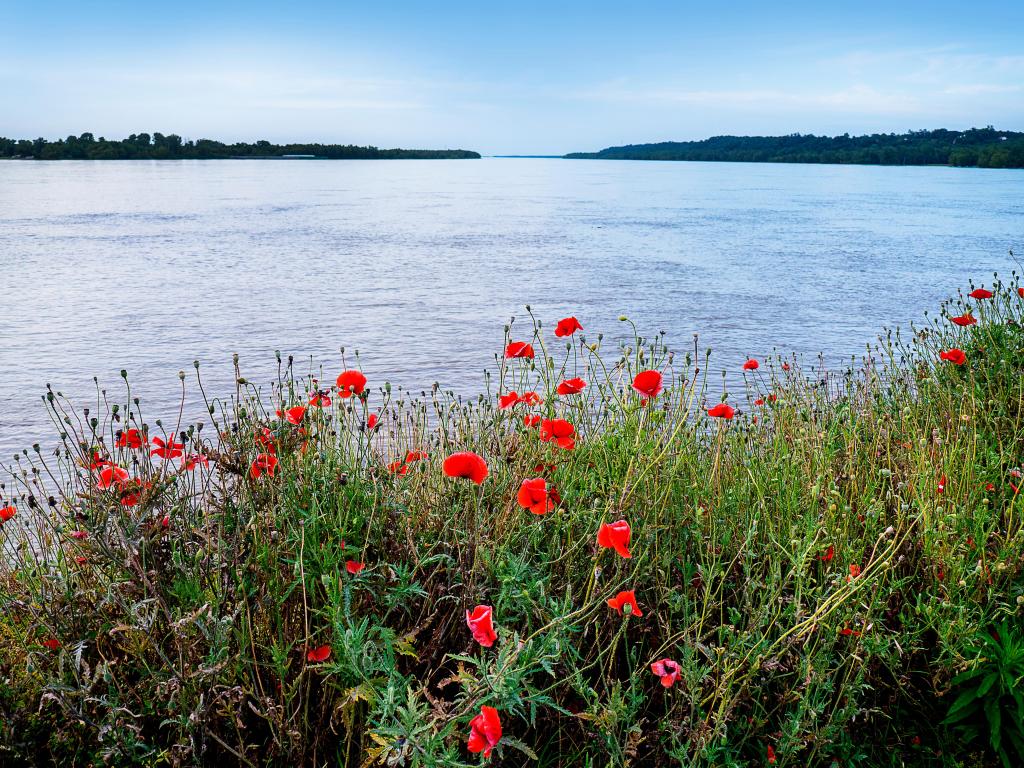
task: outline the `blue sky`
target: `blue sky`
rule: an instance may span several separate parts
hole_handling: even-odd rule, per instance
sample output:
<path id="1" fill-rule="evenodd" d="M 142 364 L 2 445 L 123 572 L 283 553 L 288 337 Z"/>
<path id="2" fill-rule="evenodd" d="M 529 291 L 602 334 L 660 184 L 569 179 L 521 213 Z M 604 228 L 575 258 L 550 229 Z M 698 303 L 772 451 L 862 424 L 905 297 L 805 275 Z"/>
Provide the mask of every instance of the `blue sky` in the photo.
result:
<path id="1" fill-rule="evenodd" d="M 58 137 L 87 130 L 114 138 L 141 131 L 176 132 L 188 138 L 306 140 L 413 147 L 465 147 L 488 153 L 560 153 L 634 142 L 701 138 L 717 134 L 850 133 L 990 125 L 1024 131 L 1024 2 L 972 3 L 606 3 L 364 2 L 232 3 L 46 2 L 8 4 L 0 28 L 0 135 Z"/>

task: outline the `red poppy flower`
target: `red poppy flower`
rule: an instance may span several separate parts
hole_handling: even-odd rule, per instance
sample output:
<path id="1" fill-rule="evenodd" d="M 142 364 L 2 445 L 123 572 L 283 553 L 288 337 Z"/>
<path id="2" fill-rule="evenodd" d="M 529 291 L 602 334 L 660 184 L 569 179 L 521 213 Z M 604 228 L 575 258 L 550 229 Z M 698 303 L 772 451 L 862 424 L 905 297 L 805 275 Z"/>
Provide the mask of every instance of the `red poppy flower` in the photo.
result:
<path id="1" fill-rule="evenodd" d="M 136 506 L 139 502 L 141 498 L 143 490 L 148 487 L 148 484 L 144 484 L 137 480 L 133 480 L 125 484 L 127 487 L 121 490 L 120 502 L 124 507 L 128 508 Z"/>
<path id="2" fill-rule="evenodd" d="M 353 560 L 346 560 L 346 571 L 352 575 L 356 575 L 362 571 L 365 567 L 365 563 Z"/>
<path id="3" fill-rule="evenodd" d="M 470 721 L 470 733 L 468 741 L 468 748 L 471 753 L 483 753 L 484 758 L 489 758 L 492 750 L 499 742 L 502 736 L 502 728 L 497 710 L 492 707 L 483 705 L 479 714 Z"/>
<path id="4" fill-rule="evenodd" d="M 400 476 L 405 476 L 408 472 L 409 468 L 406 462 L 399 459 L 388 464 L 387 468 L 390 473 Z"/>
<path id="5" fill-rule="evenodd" d="M 250 471 L 250 475 L 253 480 L 258 479 L 264 474 L 270 477 L 274 476 L 278 461 L 277 457 L 273 454 L 269 453 L 259 453 L 251 464 Z"/>
<path id="6" fill-rule="evenodd" d="M 582 392 L 588 383 L 581 378 L 576 378 L 568 379 L 560 383 L 557 388 L 557 394 L 562 395 L 569 395 Z"/>
<path id="7" fill-rule="evenodd" d="M 275 438 L 273 433 L 268 427 L 264 427 L 256 432 L 255 439 L 257 443 L 273 452 L 274 448 Z"/>
<path id="8" fill-rule="evenodd" d="M 542 515 L 554 509 L 554 503 L 549 492 L 547 483 L 544 478 L 534 478 L 523 481 L 517 495 L 518 504 L 536 515 Z"/>
<path id="9" fill-rule="evenodd" d="M 99 453 L 95 452 L 92 455 L 91 462 L 89 466 L 90 471 L 91 470 L 101 469 L 111 463 L 106 458 L 101 457 Z"/>
<path id="10" fill-rule="evenodd" d="M 991 299 L 994 295 L 991 291 L 981 288 L 977 288 L 968 294 L 969 297 L 980 300 L 985 299 Z"/>
<path id="11" fill-rule="evenodd" d="M 525 392 L 519 397 L 519 401 L 529 406 L 541 405 L 543 401 L 535 391 L 528 391 L 530 392 Z"/>
<path id="12" fill-rule="evenodd" d="M 973 317 L 970 313 L 966 313 L 966 314 L 950 318 L 951 322 L 961 327 L 965 327 L 973 325 L 977 323 L 977 319 Z"/>
<path id="13" fill-rule="evenodd" d="M 659 677 L 663 687 L 668 688 L 680 679 L 681 675 L 681 666 L 676 662 L 670 659 L 666 658 L 656 661 L 651 664 L 652 673 Z"/>
<path id="14" fill-rule="evenodd" d="M 759 362 L 755 359 L 751 358 L 746 361 L 743 365 L 743 370 L 757 370 L 759 367 Z"/>
<path id="15" fill-rule="evenodd" d="M 947 478 L 944 474 L 940 479 L 937 486 L 937 493 L 942 494 L 945 490 L 947 482 Z"/>
<path id="16" fill-rule="evenodd" d="M 635 594 L 633 590 L 619 592 L 615 597 L 608 600 L 608 605 L 622 614 L 625 606 L 631 608 L 630 613 L 638 617 L 642 617 L 642 613 L 635 599 Z"/>
<path id="17" fill-rule="evenodd" d="M 647 398 L 653 399 L 659 395 L 663 385 L 663 378 L 661 372 L 654 370 L 647 370 L 637 374 L 634 378 L 632 384 L 633 389 Z"/>
<path id="18" fill-rule="evenodd" d="M 329 407 L 332 402 L 331 398 L 324 392 L 317 391 L 310 395 L 309 404 L 310 406 L 320 408 Z"/>
<path id="19" fill-rule="evenodd" d="M 858 578 L 861 573 L 861 567 L 857 564 L 850 564 L 849 569 L 850 575 L 850 579 Z"/>
<path id="20" fill-rule="evenodd" d="M 556 337 L 567 337 L 579 330 L 584 329 L 575 316 L 571 316 L 566 318 L 561 319 L 557 324 L 554 332 Z"/>
<path id="21" fill-rule="evenodd" d="M 170 516 L 165 515 L 161 520 L 161 527 L 167 530 L 170 526 Z"/>
<path id="22" fill-rule="evenodd" d="M 826 551 L 824 555 L 818 556 L 821 561 L 826 563 L 831 562 L 834 557 L 835 553 L 835 549 L 834 545 L 830 545 Z"/>
<path id="23" fill-rule="evenodd" d="M 989 492 L 994 492 L 996 489 L 994 485 L 995 484 L 989 483 L 985 485 L 985 490 Z"/>
<path id="24" fill-rule="evenodd" d="M 209 465 L 209 460 L 204 454 L 186 454 L 182 461 L 182 466 L 185 471 L 193 471 L 200 465 L 205 467 Z"/>
<path id="25" fill-rule="evenodd" d="M 526 415 L 523 420 L 526 427 L 537 427 L 540 425 L 542 418 L 540 415 Z"/>
<path id="26" fill-rule="evenodd" d="M 783 371 L 789 371 L 790 369 L 790 365 L 786 362 L 784 362 L 781 367 Z"/>
<path id="27" fill-rule="evenodd" d="M 370 413 L 367 419 L 366 426 L 367 430 L 372 431 L 378 426 L 379 422 L 379 416 L 375 413 Z"/>
<path id="28" fill-rule="evenodd" d="M 759 398 L 754 401 L 754 405 L 757 406 L 762 406 L 766 403 L 765 402 L 763 398 Z"/>
<path id="29" fill-rule="evenodd" d="M 354 395 L 358 396 L 363 394 L 367 381 L 366 377 L 360 371 L 351 370 L 342 372 L 338 377 L 336 381 L 339 397 L 348 398 Z"/>
<path id="30" fill-rule="evenodd" d="M 715 418 L 722 418 L 726 420 L 730 420 L 735 416 L 735 411 L 732 407 L 725 403 L 720 403 L 707 411 L 708 415 Z"/>
<path id="31" fill-rule="evenodd" d="M 139 429 L 132 429 L 124 430 L 118 437 L 115 443 L 116 447 L 135 449 L 140 449 L 143 445 L 145 441 L 145 437 Z"/>
<path id="32" fill-rule="evenodd" d="M 14 517 L 17 511 L 15 505 L 11 505 L 1 508 L 0 509 L 0 524 L 5 523 Z"/>
<path id="33" fill-rule="evenodd" d="M 959 366 L 964 365 L 966 361 L 966 355 L 960 348 L 953 348 L 947 351 L 940 351 L 939 357 L 943 360 L 948 361 Z"/>
<path id="34" fill-rule="evenodd" d="M 306 406 L 296 406 L 286 410 L 284 413 L 284 418 L 290 423 L 294 425 L 298 425 L 303 421 L 306 411 Z"/>
<path id="35" fill-rule="evenodd" d="M 405 460 L 407 463 L 411 463 L 428 458 L 428 453 L 424 451 L 411 451 L 408 452 Z"/>
<path id="36" fill-rule="evenodd" d="M 773 393 L 774 394 L 769 394 L 767 397 L 768 402 L 773 403 L 777 401 L 777 395 Z"/>
<path id="37" fill-rule="evenodd" d="M 84 565 L 88 562 L 88 558 L 84 556 L 78 556 L 74 558 L 77 565 Z"/>
<path id="38" fill-rule="evenodd" d="M 151 455 L 157 456 L 166 460 L 177 458 L 183 455 L 184 444 L 175 441 L 172 435 L 166 442 L 162 438 L 158 437 L 153 438 L 153 443 L 155 447 L 151 450 Z"/>
<path id="39" fill-rule="evenodd" d="M 70 536 L 74 539 L 79 540 L 84 540 L 89 537 L 87 531 L 77 530 L 70 532 Z"/>
<path id="40" fill-rule="evenodd" d="M 493 610 L 491 606 L 485 605 L 477 605 L 472 612 L 466 610 L 466 621 L 474 639 L 484 647 L 491 647 L 498 638 L 493 625 Z"/>
<path id="41" fill-rule="evenodd" d="M 318 663 L 326 661 L 331 656 L 332 650 L 330 645 L 322 645 L 307 652 L 307 661 Z"/>
<path id="42" fill-rule="evenodd" d="M 481 485 L 488 475 L 488 467 L 483 458 L 472 452 L 457 452 L 449 456 L 443 463 L 443 473 L 449 477 L 470 479 L 473 483 Z"/>
<path id="43" fill-rule="evenodd" d="M 620 555 L 625 558 L 631 558 L 631 554 L 628 548 L 631 537 L 631 528 L 625 519 L 609 524 L 603 522 L 598 531 L 597 542 L 601 548 L 613 548 Z"/>
<path id="44" fill-rule="evenodd" d="M 1019 287 L 1017 290 L 1019 297 L 1024 298 L 1024 287 Z"/>
<path id="45" fill-rule="evenodd" d="M 768 745 L 766 750 L 768 763 L 772 765 L 776 764 L 777 760 L 774 748 L 770 745 Z"/>
<path id="46" fill-rule="evenodd" d="M 120 485 L 126 482 L 129 478 L 129 472 L 125 469 L 115 465 L 109 464 L 100 471 L 96 486 L 100 490 L 106 490 L 116 485 Z"/>
<path id="47" fill-rule="evenodd" d="M 845 625 L 838 633 L 842 636 L 853 636 L 857 637 L 861 636 L 861 632 L 853 629 Z"/>
<path id="48" fill-rule="evenodd" d="M 554 441 L 559 447 L 569 451 L 575 449 L 575 440 L 573 436 L 575 433 L 575 428 L 571 423 L 563 419 L 543 419 L 540 424 L 540 430 L 539 437 L 541 441 L 546 442 Z"/>
<path id="49" fill-rule="evenodd" d="M 512 342 L 508 344 L 505 350 L 505 358 L 534 358 L 535 354 L 534 349 L 530 343 L 521 342 Z"/>
<path id="50" fill-rule="evenodd" d="M 50 638 L 42 642 L 42 645 L 49 650 L 56 651 L 60 647 L 60 643 L 56 638 Z"/>
<path id="51" fill-rule="evenodd" d="M 504 395 L 499 395 L 499 407 L 504 410 L 512 407 L 519 403 L 520 399 L 518 393 L 514 391 L 512 391 Z"/>

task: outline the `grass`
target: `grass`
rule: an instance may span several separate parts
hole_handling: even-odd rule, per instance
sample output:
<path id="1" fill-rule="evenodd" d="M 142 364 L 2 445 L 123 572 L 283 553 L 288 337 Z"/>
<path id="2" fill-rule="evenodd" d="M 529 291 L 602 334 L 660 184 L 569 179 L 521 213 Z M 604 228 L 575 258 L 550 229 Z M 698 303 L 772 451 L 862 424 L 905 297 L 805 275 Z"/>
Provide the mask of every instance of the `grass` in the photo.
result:
<path id="1" fill-rule="evenodd" d="M 295 425 L 274 412 L 307 403 L 323 386 L 282 363 L 276 386 L 263 396 L 240 375 L 234 396 L 210 401 L 206 426 L 143 422 L 130 386 L 81 410 L 53 391 L 45 399 L 62 438 L 57 452 L 23 451 L 0 489 L 0 501 L 16 511 L 0 530 L 0 763 L 32 765 L 457 765 L 856 766 L 978 766 L 994 764 L 998 753 L 988 740 L 944 722 L 957 676 L 979 664 L 978 639 L 1023 621 L 1024 553 L 1019 486 L 1024 435 L 1024 298 L 997 277 L 989 300 L 958 297 L 909 333 L 887 333 L 855 369 L 829 375 L 785 359 L 763 360 L 725 400 L 738 410 L 731 420 L 706 415 L 724 396 L 709 383 L 709 351 L 671 352 L 660 335 L 610 350 L 583 331 L 558 339 L 539 320 L 515 338 L 535 346 L 536 358 L 501 359 L 488 396 L 467 402 L 437 388 L 417 398 L 383 385 L 348 398 L 328 387 L 329 407 L 309 407 Z M 503 733 L 489 759 L 466 751 L 472 723 L 485 704 L 498 710 Z M 561 498 L 547 514 L 532 514 L 516 502 L 522 480 L 540 476 Z M 576 427 L 575 449 L 566 450 L 523 423 L 526 414 L 564 418 Z M 444 458 L 462 450 L 482 456 L 490 473 L 480 485 L 443 473 Z M 498 640 L 488 649 L 472 639 L 465 613 L 478 605 L 492 606 Z M 631 525 L 631 559 L 596 544 L 599 527 L 622 519 Z M 662 372 L 665 391 L 645 399 L 629 385 L 643 369 Z M 496 395 L 536 390 L 544 403 L 499 409 Z M 606 602 L 624 589 L 634 591 L 642 616 L 614 611 Z M 679 663 L 679 679 L 665 688 L 649 666 L 664 657 Z M 166 460 L 150 454 L 154 438 L 181 442 L 184 456 Z M 589 383 L 580 394 L 557 396 L 557 384 L 577 375 Z M 963 329 L 948 322 L 969 307 L 979 323 Z M 128 470 L 106 486 L 101 459 Z M 938 358 L 953 346 L 966 352 L 964 366 Z M 429 455 L 404 464 L 410 450 Z"/>

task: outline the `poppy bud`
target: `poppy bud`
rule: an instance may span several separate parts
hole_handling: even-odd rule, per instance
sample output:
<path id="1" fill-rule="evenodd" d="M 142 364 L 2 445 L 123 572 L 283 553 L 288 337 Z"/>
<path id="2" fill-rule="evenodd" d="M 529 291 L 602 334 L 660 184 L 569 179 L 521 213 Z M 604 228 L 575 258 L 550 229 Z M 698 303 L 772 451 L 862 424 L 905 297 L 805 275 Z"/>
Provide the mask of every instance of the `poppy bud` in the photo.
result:
<path id="1" fill-rule="evenodd" d="M 120 369 L 120 374 L 123 379 L 127 379 L 127 370 L 125 369 Z"/>
<path id="2" fill-rule="evenodd" d="M 247 384 L 247 380 L 243 377 L 240 377 L 236 379 L 236 383 L 243 386 Z"/>
<path id="3" fill-rule="evenodd" d="M 183 370 L 179 370 L 178 374 L 179 380 L 184 381 L 185 377 L 185 373 Z"/>
<path id="4" fill-rule="evenodd" d="M 198 359 L 197 359 L 193 361 L 193 365 L 196 370 L 199 370 L 200 367 L 200 363 Z"/>
<path id="5" fill-rule="evenodd" d="M 619 315 L 618 320 L 622 322 L 626 322 L 628 320 L 627 316 L 623 315 Z"/>

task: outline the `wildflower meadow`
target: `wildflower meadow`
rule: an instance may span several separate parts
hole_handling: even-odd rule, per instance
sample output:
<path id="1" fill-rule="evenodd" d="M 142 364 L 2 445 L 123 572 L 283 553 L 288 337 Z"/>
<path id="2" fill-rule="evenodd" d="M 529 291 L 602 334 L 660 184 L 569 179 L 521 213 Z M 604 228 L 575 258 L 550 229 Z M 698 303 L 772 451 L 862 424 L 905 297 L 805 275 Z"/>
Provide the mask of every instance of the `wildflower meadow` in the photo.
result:
<path id="1" fill-rule="evenodd" d="M 1016 274 L 971 286 L 906 330 L 887 332 L 845 369 L 828 371 L 782 353 L 725 360 L 695 345 L 673 350 L 663 334 L 645 335 L 623 316 L 621 345 L 588 335 L 586 316 L 512 322 L 481 396 L 467 400 L 439 387 L 415 395 L 366 378 L 352 358 L 330 371 L 302 373 L 286 358 L 271 389 L 259 389 L 238 370 L 234 392 L 206 393 L 199 369 L 181 373 L 182 391 L 200 391 L 210 417 L 185 424 L 176 412 L 149 419 L 128 375 L 86 407 L 48 389 L 43 400 L 57 429 L 49 441 L 15 455 L 0 488 L 0 765 L 287 766 L 1021 766 L 1024 755 L 1024 290 Z"/>

